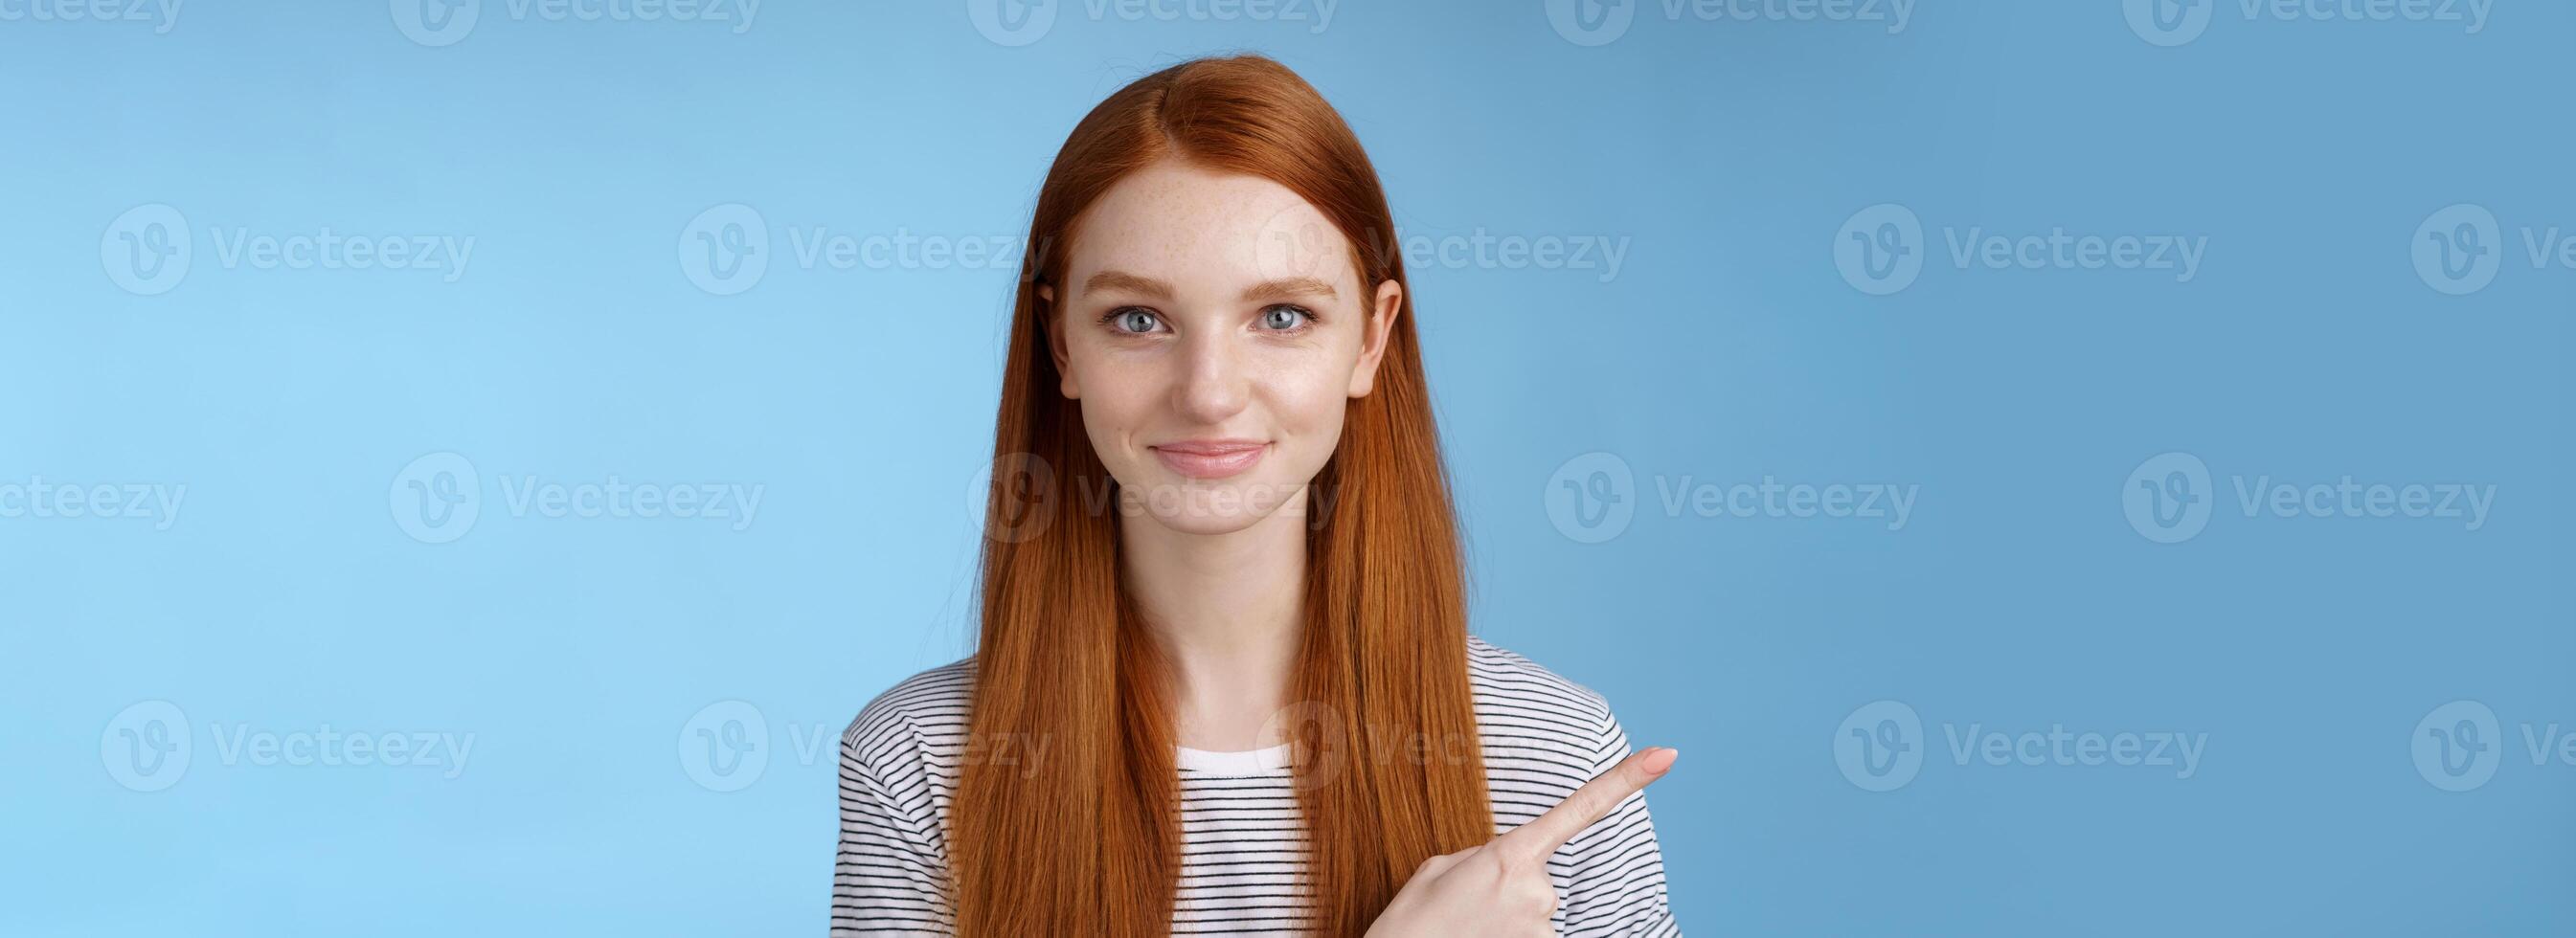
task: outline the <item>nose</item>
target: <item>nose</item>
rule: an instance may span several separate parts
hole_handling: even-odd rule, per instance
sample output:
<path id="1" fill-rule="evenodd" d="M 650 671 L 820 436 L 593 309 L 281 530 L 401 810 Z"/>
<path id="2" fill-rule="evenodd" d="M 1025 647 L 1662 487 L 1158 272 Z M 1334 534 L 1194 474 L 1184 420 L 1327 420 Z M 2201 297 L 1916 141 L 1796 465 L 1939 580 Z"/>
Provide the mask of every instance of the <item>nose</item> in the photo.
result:
<path id="1" fill-rule="evenodd" d="M 1202 330 L 1185 338 L 1181 356 L 1181 372 L 1173 390 L 1175 408 L 1193 423 L 1205 426 L 1217 426 L 1240 412 L 1248 402 L 1250 380 L 1233 337 L 1220 330 Z"/>

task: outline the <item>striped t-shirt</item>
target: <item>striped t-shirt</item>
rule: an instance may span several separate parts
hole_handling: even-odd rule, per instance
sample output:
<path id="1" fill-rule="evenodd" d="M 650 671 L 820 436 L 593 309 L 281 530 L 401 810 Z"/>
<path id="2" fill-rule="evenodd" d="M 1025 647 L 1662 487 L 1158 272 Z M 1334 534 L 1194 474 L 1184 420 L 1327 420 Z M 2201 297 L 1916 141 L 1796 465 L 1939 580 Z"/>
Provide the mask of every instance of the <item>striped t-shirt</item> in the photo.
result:
<path id="1" fill-rule="evenodd" d="M 843 736 L 840 759 L 840 837 L 833 884 L 832 933 L 951 933 L 954 915 L 940 887 L 946 873 L 945 820 L 957 784 L 974 674 L 971 657 L 909 677 L 867 704 Z M 1283 746 L 1248 752 L 1177 751 L 1184 856 L 1175 898 L 1173 934 L 1298 934 L 1314 927 L 1305 887 L 1302 825 Z M 1629 741 L 1601 695 L 1472 635 L 1468 641 L 1473 700 L 1498 834 L 1532 820 L 1629 754 Z M 1679 936 L 1668 905 L 1664 868 L 1642 791 L 1564 845 L 1547 863 L 1560 901 L 1553 925 L 1565 936 Z"/>

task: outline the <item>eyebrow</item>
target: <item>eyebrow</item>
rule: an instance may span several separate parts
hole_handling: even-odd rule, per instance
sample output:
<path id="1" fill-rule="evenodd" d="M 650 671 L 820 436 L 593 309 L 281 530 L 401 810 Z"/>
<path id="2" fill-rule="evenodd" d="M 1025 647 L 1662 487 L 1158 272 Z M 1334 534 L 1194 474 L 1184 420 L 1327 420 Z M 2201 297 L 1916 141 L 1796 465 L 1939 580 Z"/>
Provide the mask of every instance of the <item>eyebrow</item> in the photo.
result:
<path id="1" fill-rule="evenodd" d="M 1247 301 L 1293 297 L 1308 297 L 1335 298 L 1339 295 L 1332 285 L 1320 279 L 1300 276 L 1274 279 L 1252 285 L 1242 292 L 1241 299 Z M 1084 291 L 1125 291 L 1168 302 L 1176 293 L 1168 282 L 1115 270 L 1105 270 L 1095 274 L 1084 283 Z"/>
<path id="2" fill-rule="evenodd" d="M 1095 274 L 1085 282 L 1084 292 L 1107 291 L 1124 291 L 1143 295 L 1154 299 L 1168 301 L 1173 297 L 1173 289 L 1166 282 L 1115 270 L 1106 270 Z"/>
<path id="3" fill-rule="evenodd" d="M 1248 302 L 1270 299 L 1305 297 L 1332 299 L 1337 298 L 1337 292 L 1331 284 L 1317 278 L 1300 276 L 1269 280 L 1249 287 L 1243 293 L 1241 299 Z"/>

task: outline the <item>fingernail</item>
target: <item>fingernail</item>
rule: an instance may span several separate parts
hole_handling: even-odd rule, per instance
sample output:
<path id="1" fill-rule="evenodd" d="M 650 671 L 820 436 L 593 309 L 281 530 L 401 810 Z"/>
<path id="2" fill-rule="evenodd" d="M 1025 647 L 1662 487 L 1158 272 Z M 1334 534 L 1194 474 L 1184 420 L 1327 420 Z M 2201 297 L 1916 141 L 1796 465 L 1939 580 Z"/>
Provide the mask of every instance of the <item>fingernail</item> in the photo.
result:
<path id="1" fill-rule="evenodd" d="M 1654 746 L 1646 750 L 1649 754 L 1646 766 L 1651 775 L 1659 776 L 1669 771 L 1678 758 L 1678 750 L 1672 747 Z M 1653 755 L 1659 751 L 1666 754 L 1660 759 Z"/>

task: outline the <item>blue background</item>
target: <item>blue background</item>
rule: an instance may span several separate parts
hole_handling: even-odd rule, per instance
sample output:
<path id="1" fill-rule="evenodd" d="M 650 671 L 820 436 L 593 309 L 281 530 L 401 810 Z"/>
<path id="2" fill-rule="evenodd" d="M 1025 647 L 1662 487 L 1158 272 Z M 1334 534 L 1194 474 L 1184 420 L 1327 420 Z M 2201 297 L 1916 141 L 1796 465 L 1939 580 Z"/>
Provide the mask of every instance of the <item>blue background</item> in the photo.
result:
<path id="1" fill-rule="evenodd" d="M 989 265 L 799 266 L 790 235 L 1017 237 L 1053 149 L 1092 103 L 1139 73 L 1192 54 L 1255 49 L 1296 67 L 1341 108 L 1373 154 L 1407 236 L 1624 239 L 1618 274 L 1492 262 L 1416 265 L 1418 316 L 1471 552 L 1476 631 L 1606 694 L 1634 739 L 1685 753 L 1651 795 L 1678 919 L 1691 934 L 2576 934 L 2576 764 L 2527 757 L 2522 734 L 2576 732 L 2567 465 L 2574 269 L 2529 264 L 2520 233 L 2576 224 L 2565 80 L 2576 7 L 2504 0 L 2474 35 L 2460 23 L 2282 20 L 2221 2 L 2192 41 L 2160 47 L 2111 1 L 1923 4 L 1905 25 L 1764 15 L 1710 21 L 1629 0 L 1633 23 L 1605 44 L 1577 45 L 1539 3 L 1339 3 L 1328 25 L 1057 5 L 1044 32 L 988 38 L 961 3 L 765 3 L 739 24 L 560 18 L 490 0 L 461 42 L 415 43 L 385 3 L 196 3 L 169 24 L 0 19 L 0 482 L 186 486 L 170 518 L 0 516 L 0 705 L 6 705 L 0 931 L 12 934 L 797 934 L 825 928 L 834 830 L 832 736 L 878 690 L 969 650 L 976 534 L 966 495 L 989 447 L 1010 271 Z M 1986 233 L 2205 236 L 2198 272 L 1958 266 L 1944 239 Z M 2247 516 L 2233 482 L 2369 483 L 2494 485 L 2488 519 Z M 475 735 L 463 769 L 225 762 L 229 734 L 323 728 Z M 1762 480 L 1919 486 L 1909 520 L 1667 512 L 1658 487 Z M 474 237 L 463 272 L 227 266 L 216 240 L 320 233 Z M 504 483 L 760 486 L 752 521 L 512 514 Z M 2197 769 L 1953 759 L 1951 733 L 2205 733 Z M 2419 223 L 2457 202 L 2501 219 L 2500 270 L 2483 290 L 2446 296 L 2409 259 Z M 2206 461 L 2213 512 L 2197 537 L 2158 544 L 2123 514 L 2132 469 L 2171 450 Z M 733 296 L 702 290 L 678 259 L 691 219 L 730 202 L 757 211 L 771 240 L 767 271 Z M 1885 297 L 1856 290 L 1834 259 L 1846 218 L 1892 201 L 1921 219 L 1921 275 Z M 2451 700 L 2477 700 L 2501 720 L 2491 781 L 2446 792 L 2409 755 L 2421 718 Z M 1845 717 L 1882 698 L 1920 713 L 1919 776 L 1882 793 L 1836 761 Z M 157 296 L 120 290 L 112 221 L 153 203 L 182 212 L 195 252 L 183 280 Z M 442 452 L 473 466 L 479 520 L 445 544 L 409 537 L 398 506 L 407 464 Z M 1560 466 L 1595 451 L 1618 457 L 1634 517 L 1604 541 L 1549 514 Z M 174 705 L 193 758 L 174 785 L 137 792 L 114 744 L 129 705 Z M 687 751 L 704 707 L 732 699 L 761 717 L 767 764 L 745 786 Z"/>

